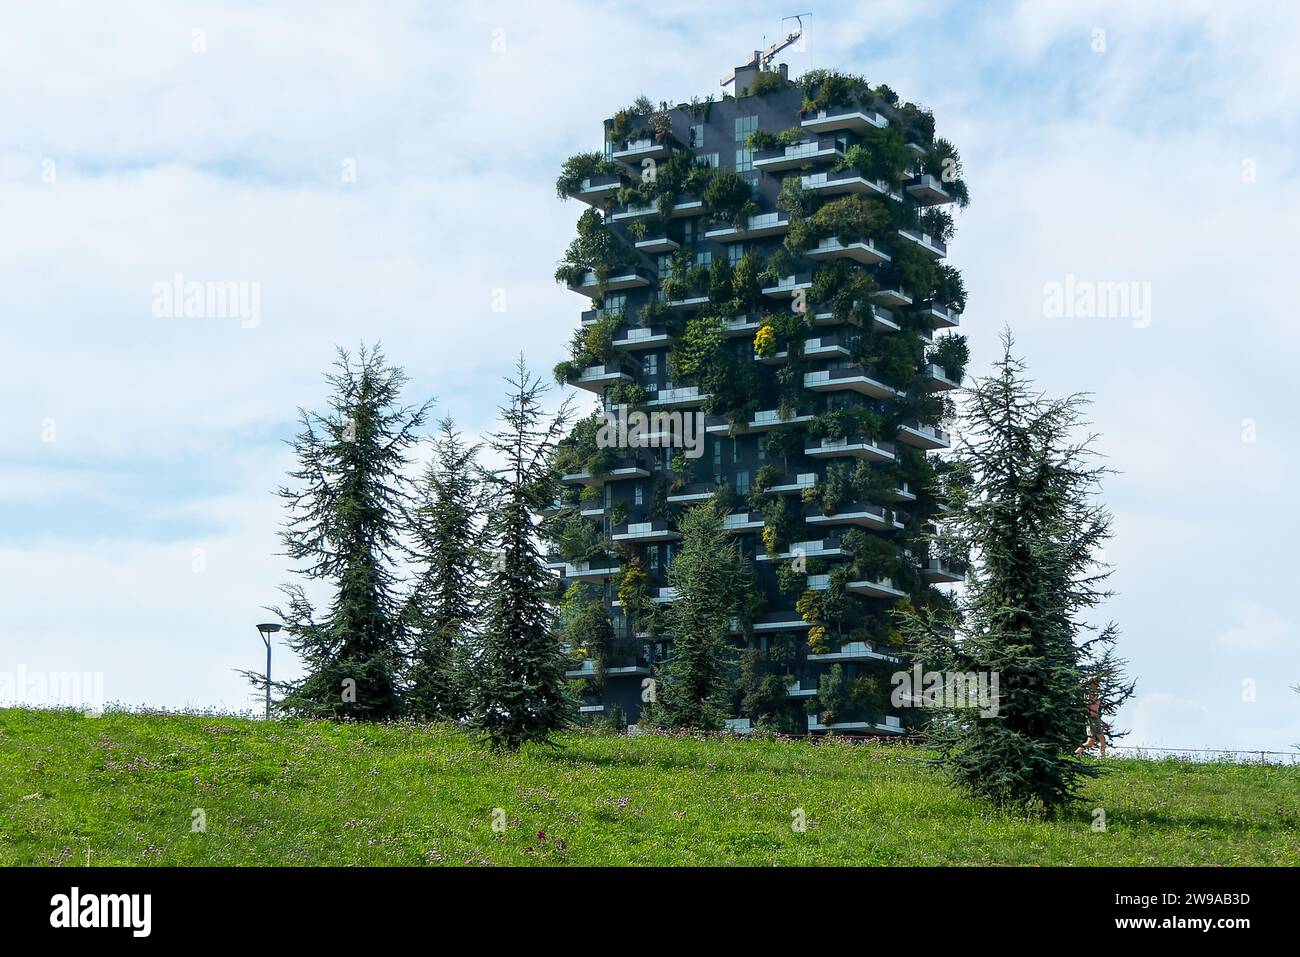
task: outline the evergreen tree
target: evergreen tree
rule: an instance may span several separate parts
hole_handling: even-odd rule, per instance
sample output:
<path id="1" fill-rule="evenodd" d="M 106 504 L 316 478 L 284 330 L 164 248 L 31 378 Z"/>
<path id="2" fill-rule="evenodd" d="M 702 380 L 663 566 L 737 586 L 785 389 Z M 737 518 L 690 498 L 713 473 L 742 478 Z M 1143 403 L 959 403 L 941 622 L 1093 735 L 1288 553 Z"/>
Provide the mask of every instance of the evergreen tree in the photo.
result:
<path id="1" fill-rule="evenodd" d="M 325 376 L 333 391 L 325 414 L 300 410 L 301 431 L 292 442 L 299 467 L 288 474 L 298 485 L 278 490 L 290 513 L 281 535 L 288 557 L 302 564 L 297 572 L 310 582 L 322 582 L 334 591 L 327 611 L 320 617 L 301 584 L 284 585 L 289 607 L 271 609 L 284 621 L 289 644 L 303 661 L 306 673 L 299 681 L 275 683 L 284 695 L 278 705 L 285 713 L 380 721 L 401 713 L 399 683 L 405 639 L 399 582 L 394 571 L 402 554 L 410 487 L 406 472 L 430 403 L 415 407 L 400 404 L 400 394 L 408 378 L 400 368 L 388 365 L 380 348 L 362 346 L 355 357 L 340 349 L 333 373 Z"/>
<path id="2" fill-rule="evenodd" d="M 413 515 L 414 559 L 421 570 L 405 614 L 412 638 L 407 711 L 420 719 L 456 720 L 465 714 L 464 658 L 468 636 L 476 621 L 480 602 L 480 577 L 484 564 L 475 521 L 484 505 L 483 486 L 476 461 L 479 446 L 467 446 L 450 417 L 439 421 L 439 434 L 433 443 L 433 456 L 420 484 L 421 499 Z"/>
<path id="3" fill-rule="evenodd" d="M 678 593 L 666 612 L 666 635 L 672 641 L 668 658 L 658 668 L 654 700 L 646 712 L 646 721 L 663 727 L 717 730 L 723 727 L 730 708 L 729 675 L 735 663 L 729 641 L 732 622 L 743 615 L 753 575 L 735 540 L 725 529 L 724 512 L 711 502 L 693 508 L 684 514 L 678 526 L 682 536 L 677 554 L 669 567 L 669 583 Z"/>
<path id="4" fill-rule="evenodd" d="M 577 707 L 566 680 L 567 658 L 555 633 L 547 597 L 552 591 L 551 575 L 543 565 L 533 516 L 554 498 L 554 478 L 549 457 L 571 418 L 569 400 L 548 420 L 540 405 L 546 386 L 528 371 L 521 356 L 515 377 L 507 380 L 513 390 L 508 405 L 501 409 L 505 426 L 490 437 L 489 446 L 506 464 L 493 475 L 494 495 L 486 537 L 496 551 L 487 574 L 483 625 L 470 663 L 470 723 L 497 748 L 515 750 L 529 740 L 550 743 L 551 735 L 573 722 Z"/>
<path id="5" fill-rule="evenodd" d="M 998 805 L 1051 811 L 1076 798 L 1082 779 L 1098 775 L 1097 765 L 1071 754 L 1083 737 L 1088 678 L 1105 669 L 1103 713 L 1111 713 L 1133 690 L 1122 678 L 1122 663 L 1107 652 L 1117 637 L 1113 625 L 1096 632 L 1081 617 L 1109 596 L 1103 585 L 1111 571 L 1096 562 L 1097 549 L 1109 538 L 1110 513 L 1094 500 L 1107 469 L 1093 464 L 1092 435 L 1078 438 L 1086 398 L 1080 394 L 1053 401 L 1034 391 L 1008 332 L 995 374 L 977 381 L 969 391 L 965 433 L 944 484 L 952 510 L 944 517 L 952 539 L 938 542 L 939 551 L 951 550 L 953 540 L 971 548 L 974 561 L 956 617 L 930 611 L 901 613 L 900 625 L 924 669 L 959 673 L 982 672 L 999 676 L 996 716 L 981 716 L 990 709 L 958 708 L 936 709 L 927 736 L 939 752 L 939 763 L 959 786 Z"/>

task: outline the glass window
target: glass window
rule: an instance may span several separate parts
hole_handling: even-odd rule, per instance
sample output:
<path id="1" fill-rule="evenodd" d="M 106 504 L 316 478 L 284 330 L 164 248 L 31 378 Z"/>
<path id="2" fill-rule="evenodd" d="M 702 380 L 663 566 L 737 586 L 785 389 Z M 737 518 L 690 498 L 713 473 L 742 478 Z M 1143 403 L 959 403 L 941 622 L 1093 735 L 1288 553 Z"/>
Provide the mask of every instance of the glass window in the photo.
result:
<path id="1" fill-rule="evenodd" d="M 737 148 L 735 156 L 735 168 L 738 173 L 752 172 L 754 168 L 753 165 L 753 151 L 747 148 Z"/>
<path id="2" fill-rule="evenodd" d="M 656 353 L 653 353 L 643 356 L 643 371 L 645 376 L 650 379 L 657 379 L 658 361 L 658 357 Z"/>
<path id="3" fill-rule="evenodd" d="M 607 294 L 604 299 L 604 308 L 607 314 L 621 316 L 625 314 L 627 298 L 626 294 L 618 293 Z"/>
<path id="4" fill-rule="evenodd" d="M 644 504 L 644 491 L 643 484 L 638 482 L 634 487 L 634 504 L 640 506 Z"/>
<path id="5" fill-rule="evenodd" d="M 695 124 L 690 127 L 689 136 L 689 146 L 692 148 L 701 148 L 704 144 L 704 128 L 703 124 Z"/>
<path id="6" fill-rule="evenodd" d="M 728 246 L 728 260 L 730 265 L 734 267 L 740 262 L 744 255 L 745 250 L 743 244 L 735 243 Z"/>
<path id="7" fill-rule="evenodd" d="M 711 251 L 704 251 L 696 254 L 695 260 L 697 265 L 706 266 L 710 266 L 712 261 L 712 255 Z"/>
<path id="8" fill-rule="evenodd" d="M 735 120 L 735 141 L 738 143 L 745 143 L 750 133 L 755 132 L 758 128 L 758 118 L 755 114 L 751 116 L 737 117 Z"/>
<path id="9" fill-rule="evenodd" d="M 749 471 L 739 471 L 736 473 L 735 488 L 736 492 L 740 494 L 745 494 L 749 491 L 751 486 L 750 475 Z"/>
<path id="10" fill-rule="evenodd" d="M 668 279 L 672 277 L 672 264 L 671 257 L 665 253 L 658 256 L 658 269 L 661 279 Z"/>
<path id="11" fill-rule="evenodd" d="M 720 154 L 716 152 L 705 154 L 699 154 L 696 159 L 703 165 L 713 168 L 718 168 L 720 164 Z"/>
<path id="12" fill-rule="evenodd" d="M 757 449 L 757 458 L 760 463 L 764 463 L 767 459 L 766 446 L 766 436 L 760 436 L 758 440 Z"/>

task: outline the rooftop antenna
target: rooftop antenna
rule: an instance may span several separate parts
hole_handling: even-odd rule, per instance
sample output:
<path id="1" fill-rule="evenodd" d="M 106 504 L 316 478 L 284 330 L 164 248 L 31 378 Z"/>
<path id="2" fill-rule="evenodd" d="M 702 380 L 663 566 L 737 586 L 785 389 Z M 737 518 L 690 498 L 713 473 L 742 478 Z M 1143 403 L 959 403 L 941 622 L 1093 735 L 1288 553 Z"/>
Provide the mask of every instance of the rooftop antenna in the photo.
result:
<path id="1" fill-rule="evenodd" d="M 804 26 L 801 17 L 813 15 L 809 12 L 803 14 L 787 16 L 781 19 L 783 24 L 791 20 L 797 21 L 797 28 L 775 43 L 760 53 L 756 51 L 754 59 L 750 61 L 750 65 L 756 64 L 760 70 L 768 69 L 772 60 L 782 51 L 803 39 L 804 35 Z M 722 78 L 720 85 L 726 87 L 732 84 L 736 78 L 734 69 Z"/>

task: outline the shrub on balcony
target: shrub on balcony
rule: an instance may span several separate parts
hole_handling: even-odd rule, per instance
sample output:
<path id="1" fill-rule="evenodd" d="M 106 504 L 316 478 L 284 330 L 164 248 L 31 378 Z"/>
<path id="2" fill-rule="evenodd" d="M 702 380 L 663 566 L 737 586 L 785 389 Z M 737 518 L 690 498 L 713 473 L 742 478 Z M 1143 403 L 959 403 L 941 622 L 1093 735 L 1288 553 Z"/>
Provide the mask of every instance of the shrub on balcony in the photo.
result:
<path id="1" fill-rule="evenodd" d="M 578 192 L 583 180 L 598 176 L 620 175 L 620 164 L 605 158 L 600 152 L 578 153 L 568 158 L 563 165 L 561 173 L 556 182 L 556 192 L 559 199 L 564 199 Z"/>
<path id="2" fill-rule="evenodd" d="M 883 129 L 870 129 L 863 136 L 862 141 L 849 147 L 833 167 L 836 171 L 851 169 L 869 181 L 882 180 L 896 189 L 901 185 L 905 172 L 912 163 L 914 156 L 903 136 L 892 125 Z"/>
<path id="3" fill-rule="evenodd" d="M 764 358 L 773 356 L 777 351 L 777 338 L 775 328 L 769 323 L 765 323 L 757 330 L 753 343 L 754 352 L 756 356 Z"/>
<path id="4" fill-rule="evenodd" d="M 732 271 L 731 278 L 733 297 L 727 311 L 734 314 L 747 314 L 759 308 L 762 302 L 761 283 L 759 279 L 760 259 L 752 248 L 744 253 Z"/>
<path id="5" fill-rule="evenodd" d="M 950 379 L 960 383 L 969 359 L 969 349 L 965 335 L 954 333 L 937 338 L 934 344 L 928 351 L 926 361 L 939 365 Z"/>
<path id="6" fill-rule="evenodd" d="M 826 203 L 807 219 L 806 239 L 810 245 L 827 238 L 836 238 L 845 243 L 862 238 L 877 238 L 886 234 L 892 221 L 889 210 L 878 200 L 852 195 Z"/>
<path id="7" fill-rule="evenodd" d="M 776 577 L 778 588 L 783 594 L 791 594 L 804 591 L 807 586 L 807 572 L 797 569 L 794 562 L 787 560 L 779 563 L 777 568 Z"/>
<path id="8" fill-rule="evenodd" d="M 945 190 L 953 196 L 960 208 L 966 208 L 969 203 L 969 193 L 967 185 L 962 177 L 962 171 L 960 155 L 955 146 L 948 140 L 936 137 L 922 161 L 922 169 L 924 173 L 934 176 L 942 182 Z"/>
<path id="9" fill-rule="evenodd" d="M 600 447 L 596 438 L 605 423 L 603 416 L 593 414 L 577 422 L 568 436 L 557 443 L 552 459 L 553 470 L 558 474 L 569 474 L 586 472 L 594 476 L 604 475 L 612 468 L 617 456 L 614 449 Z M 589 501 L 584 488 L 583 501 Z"/>
<path id="10" fill-rule="evenodd" d="M 817 698 L 821 722 L 825 724 L 836 724 L 857 720 L 875 722 L 879 720 L 887 699 L 876 676 L 864 674 L 849 679 L 841 665 L 837 664 L 819 678 Z"/>
<path id="11" fill-rule="evenodd" d="M 882 434 L 883 418 L 879 413 L 863 405 L 849 405 L 818 414 L 807 426 L 807 432 L 810 437 L 836 440 L 858 435 L 877 438 Z"/>
<path id="12" fill-rule="evenodd" d="M 815 625 L 809 629 L 807 638 L 808 652 L 812 654 L 826 654 L 831 652 L 830 637 L 825 627 L 819 625 Z"/>
<path id="13" fill-rule="evenodd" d="M 760 210 L 753 198 L 753 189 L 750 183 L 732 170 L 715 170 L 704 189 L 701 198 L 709 215 L 716 219 L 727 221 L 737 228 L 743 228 L 751 217 Z"/>
<path id="14" fill-rule="evenodd" d="M 752 86 L 740 91 L 739 96 L 754 95 L 765 95 L 784 90 L 792 84 L 781 72 L 774 70 L 761 70 L 756 75 Z"/>
<path id="15" fill-rule="evenodd" d="M 587 690 L 596 690 L 603 686 L 614 639 L 613 630 L 598 592 L 593 595 L 587 586 L 575 582 L 566 592 L 559 609 L 560 633 L 562 641 L 569 645 L 577 662 L 589 660 L 593 663 L 593 675 Z"/>
<path id="16" fill-rule="evenodd" d="M 877 281 L 870 272 L 850 262 L 843 260 L 833 260 L 823 265 L 814 275 L 809 295 L 811 301 L 823 307 L 828 307 L 836 318 L 842 320 L 852 317 L 861 322 L 861 310 L 866 307 L 879 287 Z"/>
<path id="17" fill-rule="evenodd" d="M 541 532 L 553 545 L 556 553 L 566 562 L 574 563 L 586 560 L 602 552 L 604 548 L 604 541 L 596 525 L 573 511 L 563 516 L 542 521 Z"/>
<path id="18" fill-rule="evenodd" d="M 783 426 L 767 433 L 766 444 L 766 449 L 769 456 L 783 460 L 788 465 L 790 458 L 799 458 L 803 456 L 805 440 L 805 430 L 798 426 Z M 771 466 L 766 466 L 775 472 L 775 468 Z"/>
<path id="19" fill-rule="evenodd" d="M 855 528 L 845 531 L 840 537 L 841 547 L 853 555 L 850 573 L 856 579 L 864 579 L 874 581 L 891 578 L 897 574 L 903 563 L 902 558 L 897 547 L 888 539 Z"/>
<path id="20" fill-rule="evenodd" d="M 955 227 L 951 214 L 946 210 L 940 207 L 930 207 L 920 212 L 917 217 L 918 227 L 925 233 L 940 240 L 946 244 L 952 241 L 955 233 Z"/>
<path id="21" fill-rule="evenodd" d="M 557 282 L 578 284 L 587 271 L 593 272 L 598 283 L 602 283 L 611 275 L 634 264 L 637 260 L 634 251 L 623 240 L 610 230 L 600 212 L 589 208 L 582 213 L 577 224 L 578 235 L 570 244 L 555 274 Z"/>
<path id="22" fill-rule="evenodd" d="M 729 304 L 733 298 L 733 270 L 730 264 L 726 259 L 719 256 L 713 260 L 709 271 L 708 292 L 710 304 L 716 307 L 723 307 Z"/>
<path id="23" fill-rule="evenodd" d="M 871 93 L 869 84 L 863 77 L 853 74 L 824 69 L 807 70 L 798 81 L 804 95 L 803 107 L 804 113 L 813 113 L 835 107 L 846 107 L 862 101 L 864 97 L 870 101 Z"/>

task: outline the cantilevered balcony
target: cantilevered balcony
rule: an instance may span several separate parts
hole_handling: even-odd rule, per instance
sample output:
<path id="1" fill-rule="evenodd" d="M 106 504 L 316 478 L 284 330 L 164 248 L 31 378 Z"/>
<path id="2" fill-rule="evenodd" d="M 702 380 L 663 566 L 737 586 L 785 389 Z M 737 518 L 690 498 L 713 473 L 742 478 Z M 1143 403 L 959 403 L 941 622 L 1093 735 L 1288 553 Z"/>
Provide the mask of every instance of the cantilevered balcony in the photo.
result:
<path id="1" fill-rule="evenodd" d="M 570 194 L 576 199 L 594 206 L 602 204 L 617 194 L 623 184 L 620 177 L 616 175 L 596 175 L 582 180 L 577 189 Z"/>
<path id="2" fill-rule="evenodd" d="M 617 291 L 648 286 L 653 282 L 648 271 L 640 267 L 629 267 L 609 276 L 601 284 L 594 271 L 587 271 L 578 282 L 568 282 L 568 288 L 589 298 L 595 298 L 604 292 Z"/>
<path id="3" fill-rule="evenodd" d="M 903 392 L 884 383 L 870 374 L 860 365 L 849 365 L 840 367 L 804 373 L 804 387 L 819 392 L 851 391 L 877 398 L 885 399 L 903 396 Z"/>
<path id="4" fill-rule="evenodd" d="M 899 483 L 892 489 L 883 494 L 882 498 L 887 501 L 896 503 L 901 502 L 916 502 L 917 496 L 911 489 L 909 483 L 904 481 Z"/>
<path id="5" fill-rule="evenodd" d="M 620 363 L 605 363 L 584 368 L 578 376 L 567 378 L 568 384 L 601 396 L 610 385 L 620 382 L 633 382 L 634 378 L 625 366 Z"/>
<path id="6" fill-rule="evenodd" d="M 819 526 L 838 526 L 851 525 L 883 531 L 894 531 L 904 528 L 892 509 L 864 503 L 854 503 L 844 505 L 833 513 L 825 513 L 820 507 L 814 507 L 805 514 L 805 522 L 810 525 Z"/>
<path id="7" fill-rule="evenodd" d="M 940 180 L 932 175 L 926 174 L 918 177 L 905 187 L 906 191 L 920 203 L 928 205 L 937 205 L 953 202 L 954 198 L 949 192 L 944 189 Z"/>
<path id="8" fill-rule="evenodd" d="M 823 438 L 810 440 L 805 446 L 805 456 L 817 459 L 840 458 L 853 458 L 871 461 L 893 461 L 896 456 L 896 448 L 892 443 L 860 435 L 837 438 Z"/>
<path id="9" fill-rule="evenodd" d="M 711 483 L 690 483 L 674 491 L 670 491 L 667 496 L 667 501 L 672 504 L 698 504 L 710 501 L 718 490 L 718 485 Z"/>
<path id="10" fill-rule="evenodd" d="M 653 519 L 653 520 L 614 526 L 611 536 L 612 541 L 634 544 L 651 544 L 675 541 L 681 538 L 680 533 L 673 529 L 664 519 Z"/>
<path id="11" fill-rule="evenodd" d="M 706 421 L 706 433 L 716 435 L 738 434 L 763 432 L 783 426 L 807 423 L 816 417 L 811 414 L 796 414 L 787 418 L 782 418 L 779 410 L 762 410 L 751 414 L 746 423 L 733 426 L 725 416 L 710 416 Z"/>
<path id="12" fill-rule="evenodd" d="M 554 499 L 541 507 L 537 513 L 543 517 L 552 517 L 559 514 L 567 508 L 571 508 L 575 507 L 573 504 L 565 502 L 559 499 Z"/>
<path id="13" fill-rule="evenodd" d="M 672 252 L 680 248 L 679 243 L 667 236 L 661 234 L 654 236 L 649 236 L 635 243 L 635 247 L 639 252 L 647 254 L 656 254 Z"/>
<path id="14" fill-rule="evenodd" d="M 888 120 L 881 114 L 868 110 L 852 110 L 840 107 L 827 110 L 821 110 L 801 121 L 801 127 L 813 133 L 826 133 L 842 130 L 849 130 L 860 134 L 872 129 L 882 129 L 889 125 Z"/>
<path id="15" fill-rule="evenodd" d="M 661 389 L 646 403 L 646 407 L 660 409 L 685 408 L 694 408 L 702 405 L 711 397 L 706 393 L 701 393 L 700 388 L 694 385 L 665 389 Z"/>
<path id="16" fill-rule="evenodd" d="M 657 140 L 653 138 L 645 138 L 627 141 L 622 148 L 612 152 L 612 158 L 623 163 L 637 170 L 641 170 L 641 162 L 646 159 L 661 159 L 669 156 L 673 148 L 673 142 L 666 137 L 662 140 Z"/>
<path id="17" fill-rule="evenodd" d="M 947 248 L 945 243 L 927 233 L 918 230 L 900 229 L 897 234 L 903 239 L 913 244 L 927 255 L 934 259 L 943 258 L 947 253 Z"/>
<path id="18" fill-rule="evenodd" d="M 835 313 L 826 307 L 819 307 L 813 315 L 811 324 L 815 326 L 837 325 L 848 323 L 860 325 L 859 318 L 850 314 L 838 318 Z M 901 328 L 892 312 L 878 305 L 873 304 L 869 308 L 872 323 L 876 326 L 887 331 L 896 332 Z M 854 303 L 855 310 L 858 304 Z"/>
<path id="19" fill-rule="evenodd" d="M 670 308 L 691 311 L 695 311 L 703 309 L 709 305 L 709 298 L 707 294 L 702 292 L 691 292 L 680 298 L 663 301 L 665 305 Z"/>
<path id="20" fill-rule="evenodd" d="M 668 217 L 673 219 L 694 217 L 703 214 L 706 210 L 703 200 L 697 196 L 683 194 L 673 200 Z"/>
<path id="21" fill-rule="evenodd" d="M 625 223 L 643 219 L 648 219 L 658 215 L 658 209 L 654 204 L 642 205 L 644 206 L 628 205 L 613 210 L 610 215 L 610 222 Z"/>
<path id="22" fill-rule="evenodd" d="M 676 600 L 679 596 L 677 590 L 672 587 L 664 586 L 662 587 L 647 589 L 647 596 L 650 601 L 659 604 L 669 604 Z M 621 602 L 616 598 L 611 601 L 611 607 L 621 607 Z"/>
<path id="23" fill-rule="evenodd" d="M 813 624 L 805 620 L 795 611 L 777 611 L 760 616 L 750 626 L 749 630 L 754 633 L 769 633 L 798 630 L 809 630 Z M 741 633 L 740 623 L 733 619 L 729 624 L 729 629 L 732 634 L 737 634 Z"/>
<path id="24" fill-rule="evenodd" d="M 920 575 L 923 581 L 933 584 L 940 583 L 955 583 L 964 581 L 964 571 L 960 570 L 953 564 L 941 558 L 927 558 L 920 568 Z"/>
<path id="25" fill-rule="evenodd" d="M 909 306 L 913 304 L 913 299 L 900 289 L 892 288 L 891 289 L 881 290 L 875 293 L 875 298 L 881 305 L 893 307 Z"/>
<path id="26" fill-rule="evenodd" d="M 721 242 L 740 241 L 786 234 L 789 228 L 789 220 L 786 212 L 774 211 L 751 216 L 741 229 L 732 224 L 719 225 L 705 232 L 705 239 Z"/>
<path id="27" fill-rule="evenodd" d="M 768 487 L 766 491 L 783 495 L 790 494 L 801 495 L 804 490 L 816 487 L 818 477 L 816 473 L 799 473 L 791 479 L 784 480 Z"/>
<path id="28" fill-rule="evenodd" d="M 843 242 L 839 237 L 828 237 L 820 240 L 817 245 L 808 249 L 806 255 L 811 259 L 818 261 L 826 261 L 838 259 L 847 259 L 865 265 L 888 261 L 892 258 L 877 246 L 871 238 L 862 238 Z"/>
<path id="29" fill-rule="evenodd" d="M 774 556 L 763 552 L 756 556 L 756 561 L 768 561 L 792 559 L 801 557 L 806 558 L 822 557 L 829 558 L 847 557 L 848 553 L 842 549 L 838 538 L 825 538 L 791 543 L 787 550 Z"/>
<path id="30" fill-rule="evenodd" d="M 938 329 L 958 327 L 961 313 L 947 305 L 931 301 L 923 304 L 918 311 L 918 315 L 930 321 L 934 328 Z"/>
<path id="31" fill-rule="evenodd" d="M 638 664 L 620 663 L 606 666 L 604 673 L 607 677 L 648 676 L 653 672 L 648 666 Z M 566 677 L 573 679 L 589 678 L 596 674 L 594 663 L 591 659 L 585 659 L 578 668 L 565 671 Z"/>
<path id="32" fill-rule="evenodd" d="M 923 367 L 922 372 L 927 387 L 933 391 L 950 391 L 960 387 L 960 383 L 949 377 L 946 371 L 936 363 L 929 363 Z"/>
<path id="33" fill-rule="evenodd" d="M 812 697 L 818 693 L 818 689 L 815 682 L 809 687 L 802 687 L 802 681 L 800 680 L 793 683 L 787 687 L 787 697 L 797 699 Z"/>
<path id="34" fill-rule="evenodd" d="M 765 523 L 763 516 L 759 513 L 745 512 L 728 514 L 724 519 L 724 529 L 731 534 L 740 534 L 757 531 L 761 531 Z"/>
<path id="35" fill-rule="evenodd" d="M 598 583 L 621 573 L 621 569 L 616 560 L 607 558 L 571 562 L 560 560 L 547 561 L 545 568 L 559 573 L 563 579 L 592 583 Z"/>
<path id="36" fill-rule="evenodd" d="M 744 316 L 740 316 L 723 321 L 723 334 L 728 338 L 752 336 L 762 325 L 761 319 Z"/>
<path id="37" fill-rule="evenodd" d="M 859 721 L 849 721 L 826 724 L 820 722 L 820 715 L 809 714 L 807 718 L 807 727 L 809 732 L 853 733 L 870 734 L 903 734 L 904 730 L 899 719 L 895 716 L 884 716 L 881 722 Z"/>
<path id="38" fill-rule="evenodd" d="M 664 327 L 629 327 L 620 330 L 611 341 L 614 347 L 630 351 L 665 347 L 671 342 L 672 337 Z"/>
<path id="39" fill-rule="evenodd" d="M 793 298 L 799 290 L 809 290 L 812 285 L 812 273 L 803 273 L 782 278 L 775 283 L 762 288 L 762 294 L 775 298 Z"/>
<path id="40" fill-rule="evenodd" d="M 597 474 L 585 471 L 566 473 L 559 477 L 560 484 L 573 485 L 600 485 L 607 481 L 614 481 L 635 478 L 649 478 L 652 472 L 650 459 L 630 456 L 615 461 L 609 471 Z"/>
<path id="41" fill-rule="evenodd" d="M 888 599 L 906 597 L 906 593 L 898 588 L 892 579 L 850 581 L 845 588 L 850 592 L 868 597 L 883 598 Z"/>
<path id="42" fill-rule="evenodd" d="M 879 661 L 894 662 L 898 660 L 895 656 L 881 653 L 873 649 L 869 643 L 861 641 L 851 641 L 842 643 L 838 651 L 821 654 L 807 654 L 807 660 L 811 662 L 832 663 Z"/>
<path id="43" fill-rule="evenodd" d="M 804 190 L 822 196 L 850 194 L 887 197 L 901 203 L 905 197 L 895 191 L 882 179 L 870 180 L 851 170 L 819 172 L 800 176 L 800 184 Z"/>
<path id="44" fill-rule="evenodd" d="M 603 503 L 595 503 L 593 504 L 585 504 L 580 507 L 579 514 L 582 518 L 591 519 L 599 519 L 608 514 L 609 510 Z"/>
<path id="45" fill-rule="evenodd" d="M 844 154 L 840 143 L 835 137 L 824 137 L 788 146 L 759 151 L 754 154 L 753 168 L 769 172 L 804 167 L 820 163 L 829 162 L 842 158 Z"/>
<path id="46" fill-rule="evenodd" d="M 851 355 L 850 350 L 844 339 L 837 335 L 825 335 L 820 337 L 805 339 L 804 344 L 804 356 L 811 359 L 846 359 Z"/>
<path id="47" fill-rule="evenodd" d="M 914 422 L 900 424 L 898 431 L 897 438 L 900 443 L 927 450 L 937 450 L 950 448 L 951 439 L 950 434 L 936 426 Z"/>

